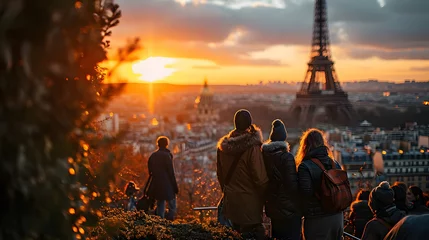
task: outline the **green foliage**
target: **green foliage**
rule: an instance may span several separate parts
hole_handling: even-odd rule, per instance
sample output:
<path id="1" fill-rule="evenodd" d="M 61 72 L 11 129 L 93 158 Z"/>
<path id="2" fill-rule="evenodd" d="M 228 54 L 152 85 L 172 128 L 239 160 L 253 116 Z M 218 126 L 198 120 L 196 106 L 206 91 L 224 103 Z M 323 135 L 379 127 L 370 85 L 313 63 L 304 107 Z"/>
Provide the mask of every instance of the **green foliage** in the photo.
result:
<path id="1" fill-rule="evenodd" d="M 103 85 L 106 73 L 97 65 L 106 59 L 106 52 L 109 42 L 105 37 L 111 35 L 110 28 L 118 24 L 121 13 L 118 7 L 110 1 L 32 0 L 3 0 L 0 4 L 0 109 L 0 179 L 2 183 L 0 190 L 1 207 L 0 214 L 0 239 L 79 239 L 84 237 L 85 226 L 96 221 L 101 214 L 97 209 L 105 200 L 110 201 L 109 194 L 111 180 L 118 165 L 118 155 L 109 155 L 98 173 L 91 173 L 88 168 L 89 148 L 88 144 L 90 124 L 114 95 L 118 94 L 123 85 Z M 135 48 L 131 46 L 120 53 L 120 60 Z"/>
<path id="2" fill-rule="evenodd" d="M 182 240 L 192 239 L 196 240 L 225 239 L 241 239 L 240 235 L 236 232 L 229 229 L 223 226 L 213 223 L 207 225 L 194 222 L 182 223 L 177 221 L 173 222 L 161 219 L 159 217 L 147 215 L 143 212 L 127 212 L 117 209 L 107 209 L 103 215 L 105 216 L 100 220 L 99 225 L 91 230 L 90 235 L 92 239 L 116 239 L 120 240 L 125 239 L 131 240 L 144 239 L 171 239 Z"/>

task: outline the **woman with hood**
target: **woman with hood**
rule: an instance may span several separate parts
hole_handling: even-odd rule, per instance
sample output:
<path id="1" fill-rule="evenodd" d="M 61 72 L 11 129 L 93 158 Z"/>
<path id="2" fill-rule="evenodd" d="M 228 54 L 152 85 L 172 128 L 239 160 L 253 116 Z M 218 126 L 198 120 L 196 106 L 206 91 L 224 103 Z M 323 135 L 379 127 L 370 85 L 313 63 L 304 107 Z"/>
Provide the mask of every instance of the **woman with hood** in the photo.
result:
<path id="1" fill-rule="evenodd" d="M 387 181 L 383 181 L 376 187 L 371 191 L 368 205 L 371 209 L 375 217 L 367 223 L 361 240 L 383 240 L 392 227 L 398 222 L 405 216 L 405 212 L 401 211 L 395 206 L 394 201 L 394 192 Z"/>
<path id="2" fill-rule="evenodd" d="M 278 119 L 273 121 L 271 133 L 268 141 L 262 145 L 262 151 L 265 165 L 269 181 L 265 208 L 266 214 L 271 219 L 272 235 L 273 239 L 286 240 L 300 240 L 301 216 L 299 212 L 297 203 L 298 199 L 298 183 L 296 167 L 294 156 L 289 151 L 289 146 L 286 141 L 287 137 L 287 132 L 283 122 Z"/>
<path id="3" fill-rule="evenodd" d="M 301 209 L 304 217 L 303 226 L 303 234 L 304 240 L 342 240 L 344 224 L 344 217 L 342 211 L 334 212 L 330 212 L 323 208 L 321 200 L 318 197 L 318 192 L 320 192 L 322 181 L 322 169 L 313 161 L 318 161 L 323 165 L 326 170 L 332 169 L 334 165 L 337 169 L 341 168 L 337 162 L 333 160 L 333 155 L 329 148 L 326 140 L 320 130 L 316 129 L 308 129 L 302 136 L 300 142 L 300 146 L 296 155 L 296 162 L 298 166 L 298 181 L 299 191 L 302 198 L 301 201 L 302 204 Z"/>

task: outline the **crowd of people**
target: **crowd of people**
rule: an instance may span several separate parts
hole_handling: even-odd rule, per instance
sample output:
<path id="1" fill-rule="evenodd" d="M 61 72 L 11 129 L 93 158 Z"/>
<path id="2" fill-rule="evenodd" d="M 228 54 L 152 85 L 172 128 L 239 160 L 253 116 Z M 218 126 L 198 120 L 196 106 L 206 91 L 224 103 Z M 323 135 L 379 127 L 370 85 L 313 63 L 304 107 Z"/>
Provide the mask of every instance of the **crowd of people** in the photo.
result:
<path id="1" fill-rule="evenodd" d="M 267 239 L 266 232 L 263 223 L 263 212 L 271 219 L 271 233 L 273 239 L 296 240 L 342 240 L 345 231 L 362 240 L 424 239 L 429 238 L 428 228 L 420 224 L 429 223 L 429 210 L 425 205 L 428 200 L 420 188 L 413 186 L 407 187 L 404 183 L 396 182 L 392 186 L 387 182 L 382 182 L 372 190 L 361 190 L 353 201 L 347 174 L 335 160 L 322 131 L 312 128 L 303 133 L 295 157 L 290 151 L 287 141 L 287 132 L 284 123 L 278 119 L 273 121 L 269 139 L 264 142 L 261 130 L 252 121 L 252 117 L 249 111 L 243 109 L 236 112 L 234 116 L 234 129 L 219 140 L 217 152 L 217 176 L 223 195 L 218 207 L 218 218 L 221 223 L 241 233 L 244 239 Z M 176 211 L 176 197 L 178 190 L 172 161 L 173 157 L 168 148 L 169 138 L 161 137 L 157 140 L 158 150 L 151 155 L 148 162 L 150 180 L 145 188 L 143 201 L 137 201 L 135 196 L 139 189 L 131 181 L 125 191 L 130 198 L 128 210 L 147 209 L 149 204 L 156 205 L 156 214 L 162 218 L 173 219 Z M 165 217 L 166 202 L 170 209 Z M 139 202 L 143 202 L 144 207 L 139 207 Z M 345 218 L 346 210 L 351 211 Z"/>

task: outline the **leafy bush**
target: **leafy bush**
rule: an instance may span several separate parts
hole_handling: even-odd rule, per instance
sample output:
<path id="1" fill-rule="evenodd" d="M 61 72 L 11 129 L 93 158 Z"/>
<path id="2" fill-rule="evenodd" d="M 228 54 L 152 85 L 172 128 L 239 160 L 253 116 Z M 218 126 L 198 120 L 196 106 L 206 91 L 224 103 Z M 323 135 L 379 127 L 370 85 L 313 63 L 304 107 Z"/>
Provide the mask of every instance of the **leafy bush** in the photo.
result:
<path id="1" fill-rule="evenodd" d="M 185 240 L 192 239 L 196 240 L 225 239 L 242 239 L 239 234 L 234 231 L 216 223 L 205 224 L 201 224 L 195 221 L 184 223 L 186 222 L 176 221 L 172 222 L 167 220 L 161 219 L 156 216 L 148 215 L 143 212 L 125 212 L 119 209 L 105 209 L 103 216 L 97 226 L 90 231 L 90 235 L 92 239 L 116 239 L 121 240 L 125 239 L 130 240 L 155 239 L 168 239 Z"/>
<path id="2" fill-rule="evenodd" d="M 115 94 L 119 93 L 122 87 L 103 84 L 108 73 L 98 65 L 107 59 L 106 54 L 110 42 L 105 38 L 111 35 L 110 29 L 119 23 L 120 12 L 118 6 L 111 1 L 71 0 L 2 0 L 0 4 L 0 97 L 0 180 L 2 184 L 0 188 L 0 239 L 80 239 L 85 237 L 85 226 L 96 221 L 101 214 L 97 209 L 104 201 L 109 202 L 109 189 L 117 164 L 116 155 L 108 155 L 98 173 L 91 174 L 88 168 L 89 154 L 88 134 L 91 124 Z M 133 46 L 120 53 L 125 56 Z M 118 63 L 124 58 L 120 55 Z"/>

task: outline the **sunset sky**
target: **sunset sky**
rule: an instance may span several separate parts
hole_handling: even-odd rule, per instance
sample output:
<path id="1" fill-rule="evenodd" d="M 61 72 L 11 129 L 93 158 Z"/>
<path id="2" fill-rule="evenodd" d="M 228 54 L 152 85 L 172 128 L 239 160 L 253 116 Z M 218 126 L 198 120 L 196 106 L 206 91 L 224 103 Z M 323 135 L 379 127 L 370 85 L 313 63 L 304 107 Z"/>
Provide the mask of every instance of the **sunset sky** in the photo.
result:
<path id="1" fill-rule="evenodd" d="M 111 57 L 116 47 L 125 45 L 128 39 L 140 37 L 143 49 L 135 55 L 137 59 L 122 65 L 118 72 L 121 79 L 129 82 L 148 81 L 166 82 L 176 84 L 201 84 L 206 75 L 210 84 L 254 84 L 262 80 L 303 81 L 309 57 L 313 20 L 314 0 L 116 0 L 122 10 L 123 15 L 120 25 L 113 30 Z M 404 79 L 429 80 L 429 0 L 327 0 L 332 55 L 340 81 L 348 81 L 374 79 L 385 81 L 403 81 Z"/>

